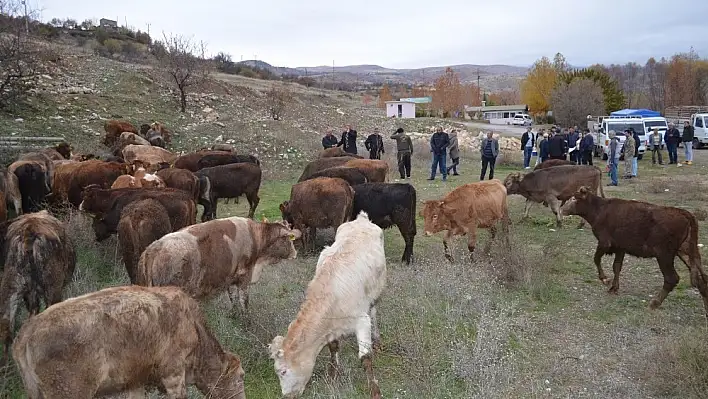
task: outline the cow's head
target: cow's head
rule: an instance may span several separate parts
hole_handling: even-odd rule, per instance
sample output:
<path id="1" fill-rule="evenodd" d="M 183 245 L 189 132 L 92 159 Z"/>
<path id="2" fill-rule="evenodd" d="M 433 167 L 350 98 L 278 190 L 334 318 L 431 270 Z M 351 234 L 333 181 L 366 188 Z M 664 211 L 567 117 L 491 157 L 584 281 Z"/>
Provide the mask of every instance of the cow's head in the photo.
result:
<path id="1" fill-rule="evenodd" d="M 87 186 L 83 189 L 82 196 L 82 201 L 79 206 L 79 210 L 88 212 L 92 212 L 97 205 L 98 205 L 100 196 L 103 191 L 101 186 L 97 184 L 92 184 Z"/>
<path id="2" fill-rule="evenodd" d="M 301 237 L 301 232 L 296 229 L 291 229 L 290 225 L 285 221 L 277 222 L 268 222 L 265 219 L 261 224 L 264 229 L 265 242 L 257 263 L 264 264 L 273 264 L 285 259 L 295 259 L 298 254 L 292 242 Z"/>
<path id="3" fill-rule="evenodd" d="M 504 181 L 504 185 L 506 189 L 508 195 L 516 194 L 519 189 L 519 185 L 523 179 L 524 176 L 520 173 L 517 172 L 509 174 Z"/>
<path id="4" fill-rule="evenodd" d="M 279 209 L 280 209 L 283 220 L 287 221 L 290 225 L 294 225 L 294 222 L 290 208 L 290 206 L 289 201 L 285 201 L 280 204 Z"/>
<path id="5" fill-rule="evenodd" d="M 71 159 L 72 155 L 73 148 L 70 144 L 65 142 L 62 142 L 55 146 L 55 150 L 64 158 L 67 159 Z"/>
<path id="6" fill-rule="evenodd" d="M 107 224 L 102 218 L 95 217 L 92 223 L 92 227 L 94 231 L 97 242 L 101 242 L 110 237 L 112 233 Z"/>
<path id="7" fill-rule="evenodd" d="M 562 208 L 562 215 L 579 215 L 581 216 L 586 213 L 589 206 L 588 199 L 589 196 L 592 195 L 587 187 L 581 186 L 571 199 L 570 198 Z"/>
<path id="8" fill-rule="evenodd" d="M 448 210 L 445 201 L 430 200 L 432 201 L 423 201 L 423 208 L 420 212 L 420 215 L 424 217 L 424 231 L 426 236 L 429 236 L 444 230 L 449 230 L 451 227 L 450 219 L 446 213 Z"/>
<path id="9" fill-rule="evenodd" d="M 280 383 L 283 398 L 293 398 L 302 395 L 309 380 L 311 378 L 314 367 L 314 359 L 307 358 L 297 362 L 293 362 L 285 352 L 283 347 L 284 337 L 277 335 L 269 346 L 270 357 L 274 360 L 274 368 Z"/>
<path id="10" fill-rule="evenodd" d="M 200 376 L 202 380 L 207 382 L 208 388 L 213 397 L 218 397 L 240 399 L 245 399 L 244 380 L 244 370 L 242 369 L 240 359 L 232 353 L 226 352 L 223 357 L 212 356 L 205 361 L 209 363 L 204 369 L 205 374 Z M 219 373 L 207 374 L 207 373 L 219 370 Z"/>

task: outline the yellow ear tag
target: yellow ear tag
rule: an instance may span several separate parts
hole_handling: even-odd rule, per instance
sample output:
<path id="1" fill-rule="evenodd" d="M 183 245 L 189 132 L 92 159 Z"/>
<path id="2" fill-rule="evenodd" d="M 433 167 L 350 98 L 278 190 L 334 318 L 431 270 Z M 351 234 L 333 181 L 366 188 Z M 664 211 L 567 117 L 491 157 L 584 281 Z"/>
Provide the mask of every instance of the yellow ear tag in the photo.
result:
<path id="1" fill-rule="evenodd" d="M 295 239 L 295 234 L 291 233 L 289 235 L 289 239 L 292 241 L 296 240 Z"/>

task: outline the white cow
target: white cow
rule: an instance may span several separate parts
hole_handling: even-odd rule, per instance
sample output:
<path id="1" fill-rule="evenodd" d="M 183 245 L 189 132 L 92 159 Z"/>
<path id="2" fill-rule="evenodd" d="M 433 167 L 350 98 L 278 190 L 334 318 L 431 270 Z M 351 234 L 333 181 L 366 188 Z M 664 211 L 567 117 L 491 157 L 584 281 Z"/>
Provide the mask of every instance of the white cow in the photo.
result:
<path id="1" fill-rule="evenodd" d="M 335 242 L 329 247 L 325 247 L 319 257 L 314 278 L 309 284 L 305 300 L 296 318 L 289 326 L 285 337 L 276 336 L 269 346 L 270 355 L 274 362 L 274 367 L 280 381 L 283 396 L 292 397 L 301 395 L 311 377 L 317 356 L 325 345 L 329 346 L 332 362 L 335 368 L 339 368 L 338 349 L 338 339 L 349 334 L 356 334 L 359 347 L 359 357 L 367 374 L 372 398 L 381 398 L 379 386 L 374 376 L 371 362 L 372 342 L 377 346 L 380 341 L 375 304 L 385 286 L 386 274 L 386 263 L 382 229 L 370 222 L 367 214 L 362 211 L 355 220 L 340 225 L 336 231 Z"/>

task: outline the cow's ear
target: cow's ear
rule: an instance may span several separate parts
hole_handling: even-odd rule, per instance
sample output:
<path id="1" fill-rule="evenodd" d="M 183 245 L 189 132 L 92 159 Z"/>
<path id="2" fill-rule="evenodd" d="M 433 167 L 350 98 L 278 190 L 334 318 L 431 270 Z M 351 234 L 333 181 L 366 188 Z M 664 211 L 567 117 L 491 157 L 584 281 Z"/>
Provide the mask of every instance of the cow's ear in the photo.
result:
<path id="1" fill-rule="evenodd" d="M 264 214 L 262 217 L 262 223 L 268 223 L 268 220 L 265 216 Z"/>
<path id="2" fill-rule="evenodd" d="M 288 201 L 285 201 L 280 204 L 279 209 L 282 212 L 280 213 L 284 213 L 288 204 Z"/>

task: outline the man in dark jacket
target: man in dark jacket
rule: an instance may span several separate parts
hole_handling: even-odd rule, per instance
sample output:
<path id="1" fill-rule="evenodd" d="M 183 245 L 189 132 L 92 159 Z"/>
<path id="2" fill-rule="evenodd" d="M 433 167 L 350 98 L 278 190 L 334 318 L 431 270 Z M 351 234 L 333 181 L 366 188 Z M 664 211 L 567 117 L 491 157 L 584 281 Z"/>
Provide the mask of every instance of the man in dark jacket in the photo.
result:
<path id="1" fill-rule="evenodd" d="M 333 135 L 332 129 L 328 129 L 325 136 L 322 139 L 322 144 L 325 150 L 326 149 L 336 147 L 338 143 L 338 139 Z"/>
<path id="2" fill-rule="evenodd" d="M 550 139 L 549 144 L 549 159 L 561 159 L 566 160 L 567 148 L 567 143 L 564 137 L 560 132 L 556 131 L 552 138 Z"/>
<path id="3" fill-rule="evenodd" d="M 629 130 L 630 130 L 634 140 L 635 150 L 634 155 L 632 159 L 632 177 L 638 177 L 638 164 L 639 148 L 641 144 L 640 138 L 638 134 L 634 129 L 630 127 Z"/>
<path id="4" fill-rule="evenodd" d="M 568 147 L 573 149 L 577 145 L 579 138 L 579 132 L 576 131 L 575 128 L 571 127 L 568 136 Z M 574 151 L 570 152 L 570 161 L 579 164 L 580 158 L 579 156 L 580 152 L 578 148 Z"/>
<path id="5" fill-rule="evenodd" d="M 693 126 L 690 125 L 688 121 L 684 122 L 684 127 L 682 136 L 682 140 L 684 147 L 686 161 L 685 162 L 686 165 L 692 165 L 694 132 Z"/>
<path id="6" fill-rule="evenodd" d="M 433 155 L 433 159 L 430 178 L 427 180 L 434 180 L 438 166 L 441 174 L 442 174 L 442 180 L 446 182 L 447 175 L 446 160 L 447 152 L 447 148 L 450 142 L 448 134 L 443 131 L 442 127 L 438 127 L 436 132 L 431 136 L 430 143 L 431 151 Z"/>
<path id="7" fill-rule="evenodd" d="M 411 155 L 413 151 L 413 146 L 411 138 L 405 133 L 403 128 L 398 128 L 394 134 L 389 138 L 396 140 L 397 144 L 397 159 L 398 167 L 401 179 L 409 179 L 411 174 Z"/>
<path id="8" fill-rule="evenodd" d="M 344 151 L 353 154 L 357 154 L 357 146 L 356 141 L 357 135 L 357 131 L 352 129 L 350 124 L 345 126 L 346 130 L 342 134 L 341 139 L 336 146 L 344 146 Z"/>
<path id="9" fill-rule="evenodd" d="M 581 164 L 586 165 L 593 165 L 593 158 L 594 140 L 592 135 L 588 129 L 586 129 L 582 138 L 580 142 L 580 158 Z"/>
<path id="10" fill-rule="evenodd" d="M 521 149 L 524 153 L 524 169 L 530 169 L 530 162 L 536 141 L 536 136 L 533 132 L 531 127 L 529 126 L 526 132 L 524 132 L 521 138 Z"/>
<path id="11" fill-rule="evenodd" d="M 385 152 L 382 137 L 379 133 L 379 129 L 374 127 L 374 133 L 368 136 L 364 144 L 367 150 L 369 151 L 370 159 L 381 159 L 381 154 Z"/>
<path id="12" fill-rule="evenodd" d="M 665 133 L 664 141 L 665 141 L 669 157 L 669 164 L 677 164 L 678 162 L 677 151 L 678 145 L 681 141 L 682 138 L 680 133 L 673 123 L 669 123 L 668 129 Z"/>

